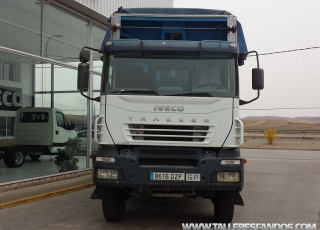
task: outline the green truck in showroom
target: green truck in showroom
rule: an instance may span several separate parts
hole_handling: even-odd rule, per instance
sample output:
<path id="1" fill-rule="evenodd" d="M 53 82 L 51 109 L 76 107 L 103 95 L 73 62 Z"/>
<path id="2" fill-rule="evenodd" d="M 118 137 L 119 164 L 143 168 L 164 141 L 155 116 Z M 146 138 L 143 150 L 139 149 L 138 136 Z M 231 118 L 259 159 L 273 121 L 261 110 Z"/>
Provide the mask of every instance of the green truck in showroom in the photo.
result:
<path id="1" fill-rule="evenodd" d="M 21 108 L 17 110 L 15 120 L 13 146 L 0 146 L 0 159 L 3 159 L 6 166 L 9 167 L 21 167 L 25 161 L 25 156 L 29 156 L 33 160 L 38 160 L 42 154 L 58 154 L 58 149 L 64 147 L 69 138 L 73 138 L 77 137 L 77 133 L 74 131 L 75 125 L 73 122 L 69 123 L 62 111 L 56 108 L 46 108 L 35 107 L 31 108 Z"/>
<path id="2" fill-rule="evenodd" d="M 108 221 L 120 220 L 124 213 L 127 199 L 135 196 L 203 198 L 208 199 L 214 204 L 213 218 L 218 222 L 231 222 L 234 214 L 234 205 L 245 205 L 239 192 L 243 189 L 244 179 L 244 160 L 240 154 L 240 147 L 243 142 L 244 128 L 239 116 L 239 106 L 256 100 L 259 96 L 259 90 L 263 89 L 263 70 L 259 68 L 258 54 L 254 51 L 248 52 L 241 25 L 233 15 L 226 11 L 199 9 L 160 9 L 142 8 L 126 9 L 121 8 L 112 15 L 101 49 L 86 47 L 80 52 L 80 63 L 78 67 L 78 89 L 83 96 L 88 89 L 90 50 L 94 50 L 102 54 L 103 61 L 101 91 L 99 98 L 88 98 L 100 102 L 100 114 L 95 120 L 94 138 L 99 145 L 98 152 L 93 153 L 93 180 L 96 187 L 91 197 L 93 199 L 102 199 L 104 217 Z M 243 65 L 248 53 L 252 53 L 256 56 L 258 67 L 252 69 L 252 88 L 258 91 L 258 96 L 249 101 L 239 99 L 239 66 Z"/>

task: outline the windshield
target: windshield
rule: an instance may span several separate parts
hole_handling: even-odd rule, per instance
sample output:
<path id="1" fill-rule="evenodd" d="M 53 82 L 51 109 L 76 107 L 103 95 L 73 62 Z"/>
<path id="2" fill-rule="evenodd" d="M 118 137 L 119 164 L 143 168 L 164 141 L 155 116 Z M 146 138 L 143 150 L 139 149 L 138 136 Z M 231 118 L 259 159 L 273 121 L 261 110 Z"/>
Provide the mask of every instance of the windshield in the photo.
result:
<path id="1" fill-rule="evenodd" d="M 236 96 L 236 70 L 235 57 L 232 55 L 209 55 L 205 56 L 175 55 L 152 55 L 140 57 L 131 57 L 127 55 L 118 56 L 113 54 L 108 57 L 105 83 L 104 88 L 104 92 L 108 94 L 129 94 L 159 96 L 182 96 L 211 97 L 215 96 L 222 97 L 231 97 Z"/>

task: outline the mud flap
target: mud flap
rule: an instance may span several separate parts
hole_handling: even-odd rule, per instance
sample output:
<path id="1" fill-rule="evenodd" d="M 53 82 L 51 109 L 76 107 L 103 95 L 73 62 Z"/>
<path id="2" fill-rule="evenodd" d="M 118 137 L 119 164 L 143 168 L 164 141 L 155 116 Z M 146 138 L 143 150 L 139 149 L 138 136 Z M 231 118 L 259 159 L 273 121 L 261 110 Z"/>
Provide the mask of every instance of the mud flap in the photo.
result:
<path id="1" fill-rule="evenodd" d="M 227 198 L 227 199 L 232 201 L 234 205 L 244 206 L 244 203 L 239 191 L 221 191 L 218 193 L 224 193 Z M 213 204 L 217 203 L 217 199 L 219 199 L 219 194 L 216 195 L 216 196 L 211 199 L 211 201 Z"/>
<path id="2" fill-rule="evenodd" d="M 234 205 L 244 206 L 244 203 L 242 198 L 240 194 L 240 192 L 236 191 L 232 192 L 229 192 L 233 194 L 230 194 L 233 198 Z"/>
<path id="3" fill-rule="evenodd" d="M 107 187 L 96 186 L 96 187 L 92 194 L 90 198 L 93 199 L 102 199 L 103 195 L 105 194 L 106 190 Z"/>

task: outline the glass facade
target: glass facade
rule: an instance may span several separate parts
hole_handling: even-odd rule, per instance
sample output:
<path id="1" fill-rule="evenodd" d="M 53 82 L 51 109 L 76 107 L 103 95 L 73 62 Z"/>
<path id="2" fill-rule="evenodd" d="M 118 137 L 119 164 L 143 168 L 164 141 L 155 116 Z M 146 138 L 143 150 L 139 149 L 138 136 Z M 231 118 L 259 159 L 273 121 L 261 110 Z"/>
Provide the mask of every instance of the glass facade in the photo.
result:
<path id="1" fill-rule="evenodd" d="M 88 168 L 88 155 L 91 151 L 86 145 L 88 106 L 88 101 L 77 90 L 77 69 L 79 53 L 83 46 L 100 47 L 106 28 L 95 21 L 60 6 L 53 1 L 31 0 L 1 0 L 0 5 L 0 31 L 6 31 L 1 34 L 0 47 L 8 48 L 19 52 L 0 50 L 0 183 L 26 179 L 80 169 Z M 97 97 L 100 87 L 101 77 L 93 74 L 93 94 Z M 102 63 L 99 56 L 93 56 L 93 69 L 97 72 L 101 72 Z M 93 102 L 93 117 L 99 113 L 99 103 Z M 70 154 L 75 160 L 73 165 L 68 165 L 65 156 Z M 92 152 L 98 147 L 92 143 Z M 22 51 L 31 55 L 23 55 Z M 65 63 L 61 66 L 58 62 Z M 25 161 L 20 165 L 21 161 Z"/>

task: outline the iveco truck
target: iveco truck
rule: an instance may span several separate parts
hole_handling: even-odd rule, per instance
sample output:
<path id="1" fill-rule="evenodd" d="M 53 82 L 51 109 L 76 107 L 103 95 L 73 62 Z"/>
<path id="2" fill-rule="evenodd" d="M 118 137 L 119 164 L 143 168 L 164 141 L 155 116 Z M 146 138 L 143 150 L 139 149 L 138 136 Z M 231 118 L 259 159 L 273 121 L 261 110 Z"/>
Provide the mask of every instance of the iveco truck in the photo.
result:
<path id="1" fill-rule="evenodd" d="M 101 48 L 84 47 L 80 54 L 80 63 L 78 67 L 78 89 L 82 95 L 88 90 L 90 50 L 100 53 L 103 63 L 100 96 L 96 98 L 90 98 L 100 102 L 100 114 L 95 120 L 94 137 L 100 148 L 92 155 L 94 190 L 91 199 L 102 199 L 104 217 L 108 221 L 120 220 L 125 212 L 126 202 L 129 198 L 143 196 L 159 198 L 167 197 L 206 198 L 214 204 L 213 220 L 226 223 L 232 221 L 235 205 L 245 205 L 240 194 L 244 184 L 244 160 L 240 153 L 240 147 L 243 142 L 244 127 L 239 117 L 239 106 L 253 101 L 259 97 L 259 90 L 263 89 L 263 70 L 259 68 L 258 54 L 256 51 L 248 52 L 242 28 L 236 17 L 227 11 L 204 9 L 163 9 L 139 8 L 126 9 L 121 8 L 111 16 Z M 239 83 L 241 79 L 238 68 L 243 64 L 249 54 L 258 61 L 252 70 L 252 88 L 257 91 L 257 97 L 249 101 L 240 100 Z"/>

